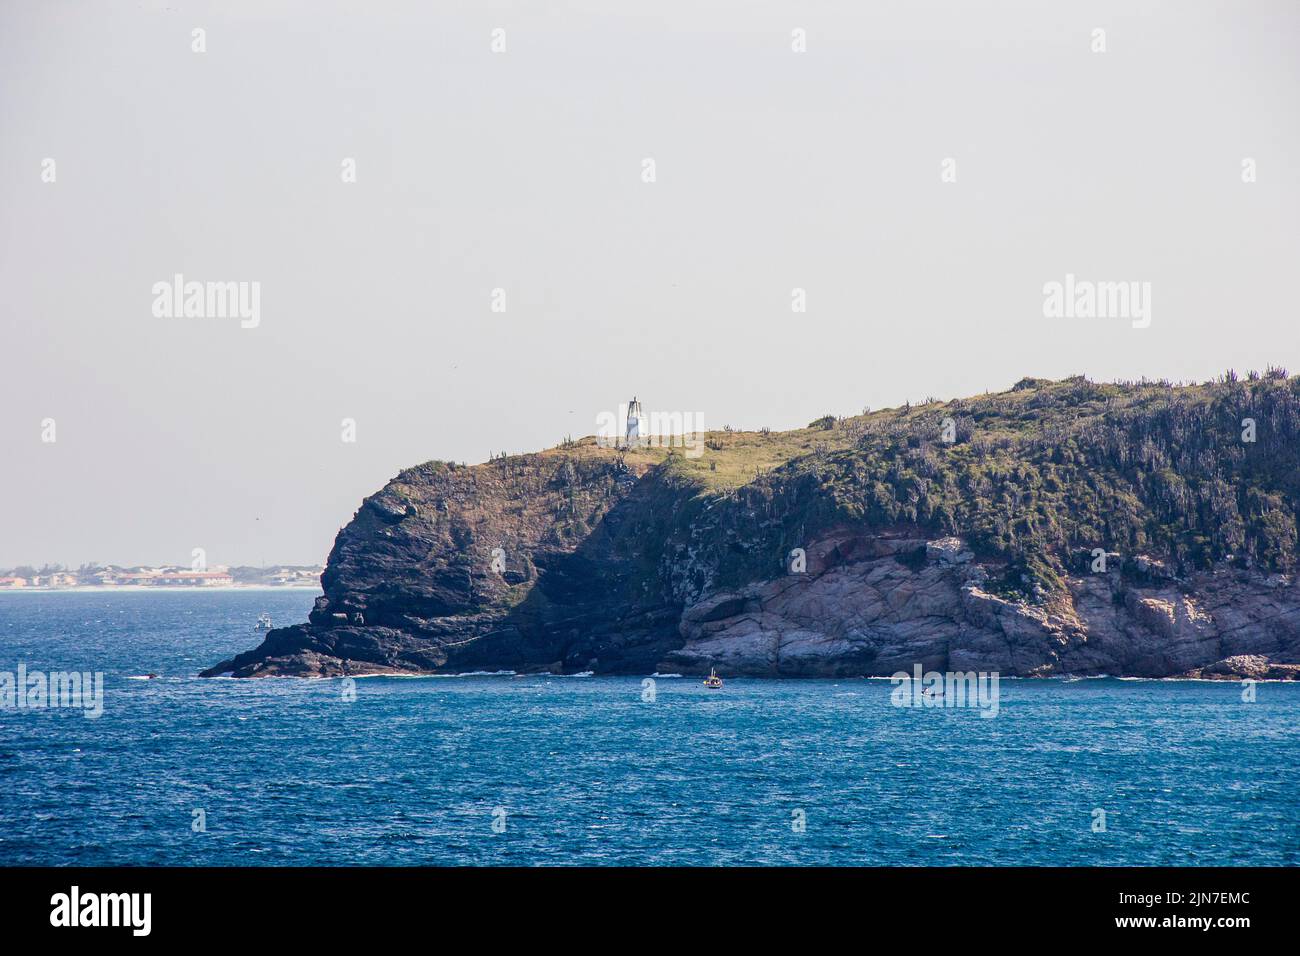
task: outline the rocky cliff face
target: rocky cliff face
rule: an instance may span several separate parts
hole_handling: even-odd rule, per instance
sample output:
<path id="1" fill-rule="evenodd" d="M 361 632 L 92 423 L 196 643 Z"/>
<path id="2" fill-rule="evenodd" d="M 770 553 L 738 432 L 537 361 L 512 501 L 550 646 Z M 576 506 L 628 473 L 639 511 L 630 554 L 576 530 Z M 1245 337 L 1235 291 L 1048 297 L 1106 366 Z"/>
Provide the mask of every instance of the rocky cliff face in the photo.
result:
<path id="1" fill-rule="evenodd" d="M 341 674 L 451 672 L 485 669 L 650 672 L 668 649 L 680 642 L 675 629 L 680 609 L 659 586 L 652 569 L 657 543 L 665 538 L 679 494 L 672 478 L 600 449 L 589 455 L 538 454 L 468 468 L 434 462 L 405 472 L 366 502 L 338 536 L 322 579 L 323 592 L 306 624 L 271 631 L 261 647 L 212 668 L 204 674 L 336 676 Z"/>
<path id="2" fill-rule="evenodd" d="M 1046 607 L 1004 598 L 985 590 L 990 575 L 959 539 L 873 538 L 847 531 L 816 542 L 808 553 L 808 570 L 712 595 L 683 610 L 680 629 L 685 642 L 666 657 L 665 666 L 697 672 L 713 665 L 730 674 L 794 676 L 886 676 L 921 665 L 925 670 L 997 672 L 1008 676 L 1097 675 L 1295 678 L 1300 672 L 1300 657 L 1300 592 L 1287 577 L 1224 569 L 1178 583 L 1157 572 L 1158 565 L 1146 559 L 1128 569 L 1111 565 L 1109 572 L 1068 577 L 1066 590 Z"/>
<path id="3" fill-rule="evenodd" d="M 1188 388 L 1032 382 L 996 396 L 818 423 L 791 433 L 715 433 L 698 461 L 660 449 L 613 450 L 589 440 L 467 468 L 435 462 L 407 470 L 366 501 L 336 539 L 309 622 L 270 632 L 261 646 L 206 670 L 205 674 L 322 676 L 498 670 L 648 674 L 657 671 L 785 676 L 887 675 L 914 667 L 1034 676 L 1058 674 L 1288 678 L 1300 673 L 1300 589 L 1294 583 L 1300 383 L 1276 375 L 1267 381 Z M 1244 444 L 1236 431 L 1243 415 L 1257 422 L 1257 441 Z"/>

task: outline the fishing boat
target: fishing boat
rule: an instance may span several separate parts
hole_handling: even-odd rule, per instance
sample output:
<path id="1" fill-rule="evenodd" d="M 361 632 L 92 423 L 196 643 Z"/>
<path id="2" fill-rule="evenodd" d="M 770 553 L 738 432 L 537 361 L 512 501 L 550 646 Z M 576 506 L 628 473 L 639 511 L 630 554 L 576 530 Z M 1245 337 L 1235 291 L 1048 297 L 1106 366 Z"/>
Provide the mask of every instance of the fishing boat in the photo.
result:
<path id="1" fill-rule="evenodd" d="M 259 616 L 253 630 L 261 632 L 272 630 L 272 622 L 269 614 L 263 612 Z"/>
<path id="2" fill-rule="evenodd" d="M 720 689 L 723 685 L 722 679 L 716 674 L 716 668 L 711 668 L 710 675 L 703 681 L 704 687 L 712 689 Z"/>

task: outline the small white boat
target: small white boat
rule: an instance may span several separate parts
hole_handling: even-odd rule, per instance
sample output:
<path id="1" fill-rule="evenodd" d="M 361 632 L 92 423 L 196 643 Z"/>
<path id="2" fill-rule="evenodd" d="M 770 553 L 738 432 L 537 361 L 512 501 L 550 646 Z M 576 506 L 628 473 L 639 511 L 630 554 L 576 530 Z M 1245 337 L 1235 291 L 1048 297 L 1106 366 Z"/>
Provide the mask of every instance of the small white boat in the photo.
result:
<path id="1" fill-rule="evenodd" d="M 264 632 L 272 629 L 272 622 L 269 614 L 263 612 L 258 618 L 254 628 L 255 631 Z"/>

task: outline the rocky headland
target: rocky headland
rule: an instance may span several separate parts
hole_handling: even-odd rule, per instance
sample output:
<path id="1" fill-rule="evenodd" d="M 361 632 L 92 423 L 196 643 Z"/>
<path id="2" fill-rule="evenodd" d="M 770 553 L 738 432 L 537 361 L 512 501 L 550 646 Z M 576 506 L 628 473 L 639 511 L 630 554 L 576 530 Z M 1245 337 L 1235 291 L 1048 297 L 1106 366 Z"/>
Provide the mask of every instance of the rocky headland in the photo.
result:
<path id="1" fill-rule="evenodd" d="M 713 431 L 699 456 L 659 447 L 609 448 L 589 439 L 469 467 L 433 461 L 404 471 L 363 504 L 335 541 L 309 621 L 269 632 L 261 646 L 212 666 L 204 676 L 320 676 L 481 671 L 630 673 L 674 672 L 764 676 L 887 676 L 901 670 L 995 671 L 1005 676 L 1091 675 L 1279 679 L 1300 677 L 1300 591 L 1295 580 L 1300 482 L 1300 379 L 1274 372 L 1194 386 L 1025 379 L 1007 392 L 820 420 L 790 432 Z"/>

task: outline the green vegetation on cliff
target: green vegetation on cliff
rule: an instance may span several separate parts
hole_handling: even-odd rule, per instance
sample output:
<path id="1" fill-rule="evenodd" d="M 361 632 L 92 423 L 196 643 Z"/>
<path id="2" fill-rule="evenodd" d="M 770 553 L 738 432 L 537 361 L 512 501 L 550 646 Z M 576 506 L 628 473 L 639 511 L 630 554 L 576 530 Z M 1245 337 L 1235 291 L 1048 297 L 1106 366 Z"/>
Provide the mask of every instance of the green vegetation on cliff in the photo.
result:
<path id="1" fill-rule="evenodd" d="M 588 439 L 544 454 L 619 455 L 635 470 L 658 467 L 712 502 L 712 519 L 693 526 L 691 553 L 717 570 L 712 585 L 733 585 L 772 574 L 787 551 L 822 530 L 841 524 L 883 529 L 905 525 L 966 538 L 983 560 L 1006 563 L 1005 588 L 1029 597 L 1056 589 L 1063 571 L 1079 571 L 1092 550 L 1156 556 L 1169 562 L 1176 573 L 1187 573 L 1226 560 L 1268 571 L 1293 571 L 1297 553 L 1296 501 L 1300 499 L 1300 379 L 1273 370 L 1241 379 L 1230 373 L 1217 382 L 1191 386 L 1150 383 L 1098 384 L 1078 376 L 1058 382 L 1027 378 L 1004 393 L 876 411 L 841 419 L 825 416 L 804 429 L 782 432 L 725 431 L 708 433 L 703 454 L 695 458 L 658 448 L 617 453 Z"/>

